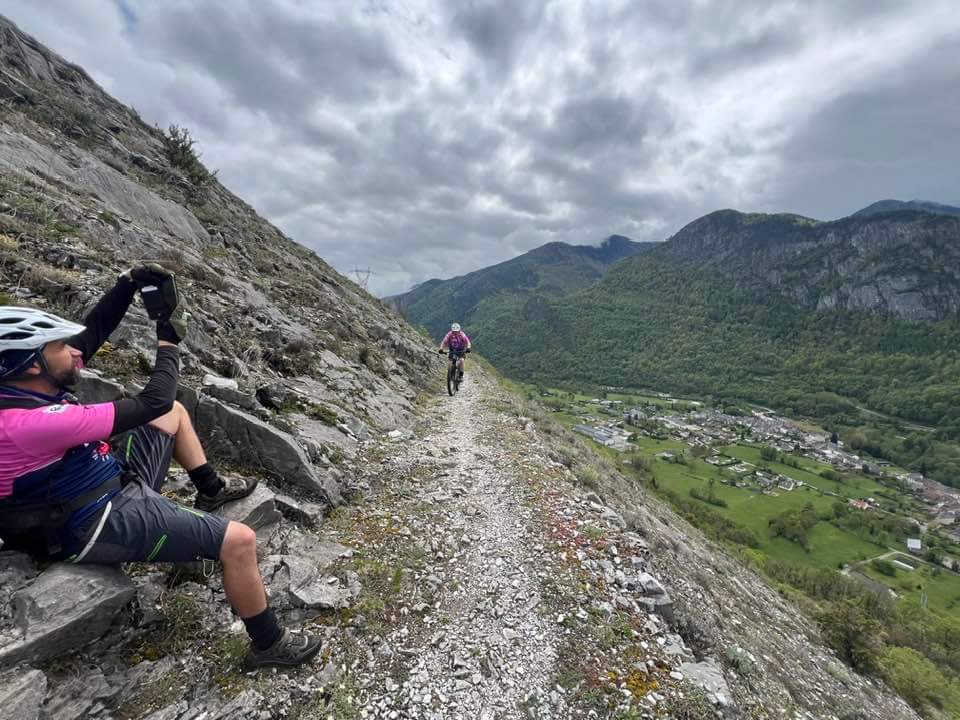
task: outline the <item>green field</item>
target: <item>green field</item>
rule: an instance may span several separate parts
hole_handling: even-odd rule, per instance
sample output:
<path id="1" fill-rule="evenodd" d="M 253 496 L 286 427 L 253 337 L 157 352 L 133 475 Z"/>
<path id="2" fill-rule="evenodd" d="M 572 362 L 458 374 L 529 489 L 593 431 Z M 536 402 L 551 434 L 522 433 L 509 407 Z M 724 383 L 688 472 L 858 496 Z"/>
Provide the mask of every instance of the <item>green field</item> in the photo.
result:
<path id="1" fill-rule="evenodd" d="M 706 489 L 708 479 L 715 478 L 714 493 L 728 503 L 726 507 L 709 506 L 711 509 L 752 530 L 760 542 L 760 550 L 773 558 L 804 563 L 827 569 L 837 569 L 841 564 L 871 557 L 881 553 L 886 549 L 825 522 L 819 522 L 807 534 L 811 548 L 809 552 L 799 545 L 781 538 L 771 538 L 768 529 L 770 519 L 788 510 L 801 510 L 809 501 L 818 512 L 829 513 L 836 498 L 824 496 L 809 488 L 799 488 L 791 492 L 778 491 L 769 495 L 752 490 L 731 487 L 720 483 L 721 474 L 716 467 L 689 457 L 686 465 L 657 460 L 654 466 L 654 474 L 659 486 L 686 497 L 692 488 Z M 683 448 L 682 444 L 647 441 L 644 445 L 657 444 L 649 450 L 656 451 Z"/>
<path id="2" fill-rule="evenodd" d="M 682 452 L 686 450 L 688 446 L 684 442 L 673 440 L 658 440 L 653 438 L 640 436 L 634 443 L 639 449 L 652 454 L 663 452 Z"/>
<path id="3" fill-rule="evenodd" d="M 789 492 L 779 490 L 766 495 L 757 490 L 731 487 L 720 482 L 725 476 L 719 468 L 687 455 L 685 465 L 654 458 L 657 454 L 666 451 L 684 454 L 690 449 L 681 440 L 662 440 L 641 436 L 635 442 L 639 451 L 653 460 L 653 473 L 659 487 L 689 498 L 690 489 L 706 490 L 710 479 L 714 480 L 714 494 L 728 503 L 726 507 L 708 506 L 712 510 L 753 531 L 760 543 L 759 550 L 771 558 L 811 565 L 825 569 L 837 569 L 845 563 L 853 563 L 882 554 L 888 549 L 824 521 L 818 522 L 807 534 L 810 550 L 783 538 L 770 538 L 769 520 L 787 510 L 799 510 L 810 502 L 819 514 L 830 514 L 834 503 L 841 499 L 818 491 L 836 493 L 846 498 L 893 497 L 893 493 L 873 479 L 861 474 L 849 474 L 846 482 L 831 481 L 819 474 L 832 467 L 791 453 L 799 466 L 795 468 L 781 463 L 761 460 L 761 446 L 736 444 L 721 448 L 724 454 L 803 482 L 812 487 L 801 487 Z M 568 428 L 580 423 L 584 415 L 605 417 L 600 407 L 588 403 L 592 396 L 575 393 L 575 400 L 562 410 L 554 410 L 552 416 Z M 664 402 L 657 398 L 608 393 L 608 398 L 634 403 Z M 931 604 L 935 593 L 944 606 L 951 596 L 952 584 L 942 591 L 930 588 Z M 596 445 L 597 451 L 612 459 L 623 456 L 615 451 Z M 567 392 L 553 390 L 558 400 L 570 401 Z"/>
<path id="4" fill-rule="evenodd" d="M 893 589 L 905 602 L 919 605 L 922 591 L 926 590 L 928 597 L 928 608 L 940 614 L 954 619 L 957 614 L 957 608 L 960 604 L 960 575 L 946 570 L 940 570 L 939 574 L 933 575 L 933 566 L 923 563 L 913 572 L 897 569 L 895 577 L 889 577 L 878 572 L 868 563 L 856 566 L 858 570 Z"/>

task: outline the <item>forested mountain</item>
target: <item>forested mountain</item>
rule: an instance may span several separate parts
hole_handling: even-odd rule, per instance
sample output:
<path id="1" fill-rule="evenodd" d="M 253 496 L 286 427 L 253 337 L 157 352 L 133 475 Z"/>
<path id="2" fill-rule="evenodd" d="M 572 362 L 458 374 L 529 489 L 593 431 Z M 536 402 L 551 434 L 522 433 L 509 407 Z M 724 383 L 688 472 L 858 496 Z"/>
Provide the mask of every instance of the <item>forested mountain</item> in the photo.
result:
<path id="1" fill-rule="evenodd" d="M 450 280 L 430 280 L 403 294 L 389 299 L 407 316 L 426 328 L 434 335 L 442 335 L 451 322 L 458 321 L 469 326 L 503 312 L 517 312 L 529 299 L 557 298 L 584 287 L 597 280 L 617 261 L 655 247 L 657 243 L 638 243 L 619 235 L 607 237 L 599 246 L 577 246 L 559 242 L 548 243 L 515 258 Z"/>
<path id="2" fill-rule="evenodd" d="M 837 412 L 838 395 L 890 414 L 940 426 L 960 435 L 960 217 L 917 210 L 904 210 L 821 222 L 794 215 L 765 215 L 722 210 L 693 221 L 663 244 L 620 262 L 595 283 L 562 297 L 533 291 L 520 298 L 501 291 L 474 298 L 468 329 L 479 350 L 510 375 L 538 381 L 663 388 L 671 391 L 742 397 L 820 416 Z M 440 306 L 436 296 L 430 312 L 443 317 L 457 316 L 458 306 Z M 412 304 L 403 308 L 413 322 L 425 324 L 421 308 Z"/>
<path id="3" fill-rule="evenodd" d="M 880 213 L 898 210 L 919 210 L 936 213 L 951 215 L 960 216 L 960 207 L 956 207 L 938 203 L 923 201 L 903 201 L 889 199 L 876 202 L 861 210 L 854 214 L 858 216 L 873 215 Z"/>

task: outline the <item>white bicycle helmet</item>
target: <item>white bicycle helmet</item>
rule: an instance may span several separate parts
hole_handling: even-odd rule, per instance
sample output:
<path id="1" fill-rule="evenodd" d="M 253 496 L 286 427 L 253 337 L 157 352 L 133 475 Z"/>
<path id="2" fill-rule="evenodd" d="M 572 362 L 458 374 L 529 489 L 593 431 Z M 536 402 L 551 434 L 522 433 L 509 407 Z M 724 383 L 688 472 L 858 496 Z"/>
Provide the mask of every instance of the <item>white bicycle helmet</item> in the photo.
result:
<path id="1" fill-rule="evenodd" d="M 461 327 L 459 323 L 453 323 L 451 326 L 451 331 L 455 332 L 459 332 L 461 329 Z"/>
<path id="2" fill-rule="evenodd" d="M 84 326 L 37 309 L 12 306 L 0 306 L 0 378 L 14 374 L 26 367 L 47 343 L 72 337 L 84 331 Z M 21 351 L 34 351 L 25 353 Z"/>

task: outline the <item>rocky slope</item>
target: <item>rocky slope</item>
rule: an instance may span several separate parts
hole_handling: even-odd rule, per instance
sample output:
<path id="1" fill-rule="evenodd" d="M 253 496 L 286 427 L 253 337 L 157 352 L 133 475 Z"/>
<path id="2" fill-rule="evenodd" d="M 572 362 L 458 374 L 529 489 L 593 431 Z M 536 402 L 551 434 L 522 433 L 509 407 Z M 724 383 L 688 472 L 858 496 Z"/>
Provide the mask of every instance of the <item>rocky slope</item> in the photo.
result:
<path id="1" fill-rule="evenodd" d="M 0 22 L 0 303 L 26 303 L 79 319 L 122 270 L 147 257 L 174 269 L 193 318 L 184 346 L 181 395 L 213 460 L 225 471 L 263 476 L 262 490 L 224 513 L 257 527 L 268 559 L 264 574 L 294 576 L 274 598 L 292 621 L 335 605 L 354 590 L 346 576 L 336 588 L 319 575 L 323 555 L 309 531 L 356 490 L 353 459 L 362 440 L 411 424 L 424 378 L 440 366 L 423 339 L 389 308 L 335 272 L 314 253 L 294 243 L 227 190 L 199 162 L 185 135 L 149 127 L 130 109 L 110 98 L 80 69 L 43 47 L 2 17 Z M 143 716 L 126 706 L 151 692 L 157 669 L 199 674 L 210 685 L 209 673 L 237 661 L 243 640 L 226 631 L 232 621 L 215 574 L 130 567 L 126 573 L 100 568 L 39 567 L 24 556 L 4 552 L 0 566 L 0 667 L 20 666 L 4 679 L 14 699 L 43 702 L 43 717 Z M 137 305 L 91 365 L 78 394 L 86 401 L 103 401 L 136 391 L 152 364 L 153 332 L 143 309 Z M 13 712 L 5 704 L 0 716 L 36 717 L 37 708 Z M 191 499 L 175 471 L 169 491 Z M 25 674 L 24 661 L 43 668 L 43 675 Z M 74 655 L 75 649 L 97 640 L 89 655 Z"/>
<path id="2" fill-rule="evenodd" d="M 146 125 L 130 110 L 106 95 L 88 76 L 0 18 L 0 123 L 0 286 L 10 300 L 29 301 L 77 318 L 122 269 L 142 258 L 154 258 L 176 271 L 193 316 L 183 366 L 190 385 L 209 372 L 234 379 L 250 391 L 276 382 L 294 389 L 293 377 L 306 376 L 314 403 L 307 409 L 332 431 L 309 427 L 304 431 L 343 445 L 335 426 L 346 423 L 362 435 L 367 427 L 390 429 L 407 421 L 422 371 L 431 364 L 421 338 L 387 307 L 338 274 L 312 252 L 292 242 L 219 183 L 182 146 L 174 147 L 168 134 Z M 136 307 L 96 366 L 129 381 L 137 378 L 140 358 L 149 357 L 151 338 L 144 313 Z M 265 404 L 274 412 L 297 409 L 284 403 L 292 396 L 282 393 Z"/>

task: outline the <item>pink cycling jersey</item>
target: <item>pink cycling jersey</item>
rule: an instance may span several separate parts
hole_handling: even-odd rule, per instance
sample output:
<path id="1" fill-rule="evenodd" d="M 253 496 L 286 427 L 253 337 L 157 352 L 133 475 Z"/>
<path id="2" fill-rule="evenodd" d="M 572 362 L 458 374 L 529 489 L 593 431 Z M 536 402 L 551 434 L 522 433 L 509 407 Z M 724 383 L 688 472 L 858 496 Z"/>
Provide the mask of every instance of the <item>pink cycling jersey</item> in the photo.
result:
<path id="1" fill-rule="evenodd" d="M 60 459 L 68 449 L 82 444 L 108 438 L 113 428 L 115 409 L 113 402 L 91 405 L 57 404 L 31 409 L 21 409 L 13 408 L 0 411 L 0 498 L 9 497 L 13 492 L 14 479 L 52 464 Z"/>
<path id="2" fill-rule="evenodd" d="M 455 350 L 461 350 L 467 347 L 470 343 L 469 337 L 463 332 L 454 333 L 453 331 L 449 331 L 442 340 L 441 347 L 445 346 Z"/>

